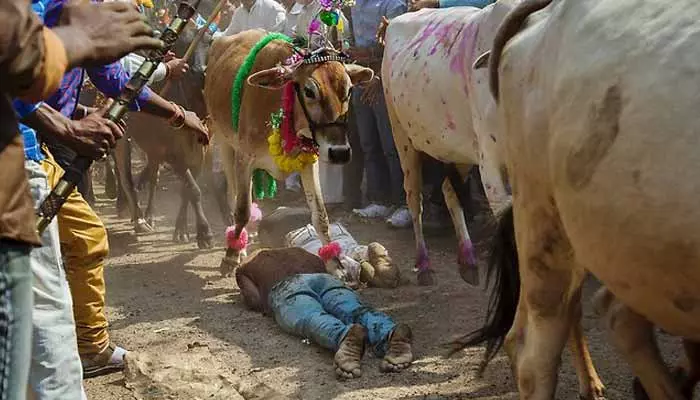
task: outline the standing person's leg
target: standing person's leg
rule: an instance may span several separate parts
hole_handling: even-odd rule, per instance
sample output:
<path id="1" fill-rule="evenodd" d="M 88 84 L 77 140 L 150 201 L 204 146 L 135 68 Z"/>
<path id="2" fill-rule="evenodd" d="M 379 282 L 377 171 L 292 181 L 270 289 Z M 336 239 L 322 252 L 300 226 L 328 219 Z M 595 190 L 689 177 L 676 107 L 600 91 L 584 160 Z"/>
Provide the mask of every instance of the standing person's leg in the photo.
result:
<path id="1" fill-rule="evenodd" d="M 33 277 L 34 306 L 32 312 L 33 327 L 32 336 L 32 357 L 30 370 L 29 383 L 34 400 L 53 400 L 57 399 L 76 400 L 84 398 L 82 383 L 82 370 L 77 347 L 76 331 L 73 316 L 70 291 L 62 264 L 57 220 L 55 218 L 41 237 L 43 247 L 33 249 L 30 254 L 30 260 Z M 37 207 L 50 191 L 47 174 L 39 162 L 25 161 L 25 168 L 28 175 L 31 194 Z"/>
<path id="2" fill-rule="evenodd" d="M 389 215 L 391 210 L 388 204 L 387 188 L 389 184 L 389 174 L 385 157 L 377 128 L 377 124 L 373 108 L 362 101 L 363 89 L 355 87 L 352 94 L 352 102 L 355 114 L 360 144 L 364 157 L 365 174 L 367 181 L 367 197 L 370 204 L 365 208 L 352 211 L 361 216 L 367 218 L 383 218 Z"/>
<path id="3" fill-rule="evenodd" d="M 79 350 L 86 378 L 109 372 L 123 369 L 123 360 L 126 350 L 111 344 L 107 330 L 108 324 L 105 313 L 105 295 L 104 264 L 109 252 L 106 230 L 102 222 L 79 193 L 75 189 L 69 196 L 57 216 L 60 235 L 61 248 L 65 258 L 65 267 L 72 295 Z M 49 155 L 42 164 L 49 175 L 51 185 L 55 185 L 58 177 L 63 172 L 59 165 Z"/>
<path id="4" fill-rule="evenodd" d="M 356 292 L 348 288 L 339 280 L 328 274 L 313 274 L 308 284 L 318 294 L 324 310 L 346 324 L 359 324 L 366 329 L 368 341 L 374 353 L 379 357 L 383 357 L 383 361 L 380 367 L 385 372 L 399 371 L 409 366 L 413 358 L 411 345 L 412 343 L 412 332 L 406 324 L 395 324 L 391 317 L 384 313 L 362 304 Z"/>
<path id="5" fill-rule="evenodd" d="M 384 90 L 380 90 L 377 101 L 372 107 L 374 113 L 377 133 L 381 147 L 382 155 L 386 163 L 389 178 L 388 185 L 383 189 L 390 192 L 392 205 L 398 207 L 389 218 L 387 221 L 391 226 L 398 228 L 409 228 L 412 224 L 412 217 L 406 205 L 406 197 L 404 189 L 404 176 L 401 167 L 400 161 L 393 137 L 391 123 L 389 118 L 383 91 Z"/>
<path id="6" fill-rule="evenodd" d="M 331 275 L 325 274 L 301 274 L 287 278 L 272 289 L 269 297 L 269 301 L 275 320 L 284 331 L 302 337 L 311 339 L 316 343 L 336 353 L 334 359 L 338 376 L 348 378 L 361 376 L 361 359 L 364 352 L 364 344 L 366 336 L 365 330 L 359 325 L 347 325 L 330 314 L 326 312 L 319 301 L 318 295 L 308 284 L 315 275 Z"/>
<path id="7" fill-rule="evenodd" d="M 32 311 L 33 300 L 30 258 L 31 245 L 0 239 L 0 393 L 5 400 L 25 400 L 31 357 Z"/>

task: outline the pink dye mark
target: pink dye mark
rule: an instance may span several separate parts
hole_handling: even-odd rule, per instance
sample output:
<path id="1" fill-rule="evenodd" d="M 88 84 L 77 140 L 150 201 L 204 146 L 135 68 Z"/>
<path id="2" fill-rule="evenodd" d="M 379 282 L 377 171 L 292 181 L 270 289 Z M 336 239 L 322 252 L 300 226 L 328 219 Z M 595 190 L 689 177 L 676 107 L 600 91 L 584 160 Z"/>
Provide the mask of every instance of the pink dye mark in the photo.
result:
<path id="1" fill-rule="evenodd" d="M 416 258 L 416 268 L 420 271 L 424 271 L 430 269 L 430 263 L 427 248 L 425 244 L 421 244 L 419 248 Z"/>
<path id="2" fill-rule="evenodd" d="M 463 80 L 463 89 L 466 95 L 468 91 L 467 83 L 469 82 L 471 66 L 475 58 L 474 55 L 476 48 L 477 37 L 479 32 L 479 24 L 473 21 L 463 30 L 461 36 L 456 52 L 452 56 L 450 63 L 450 70 L 454 73 L 459 74 Z"/>
<path id="3" fill-rule="evenodd" d="M 477 262 L 473 245 L 470 240 L 460 241 L 458 252 L 458 264 L 460 265 L 472 267 L 476 266 Z"/>

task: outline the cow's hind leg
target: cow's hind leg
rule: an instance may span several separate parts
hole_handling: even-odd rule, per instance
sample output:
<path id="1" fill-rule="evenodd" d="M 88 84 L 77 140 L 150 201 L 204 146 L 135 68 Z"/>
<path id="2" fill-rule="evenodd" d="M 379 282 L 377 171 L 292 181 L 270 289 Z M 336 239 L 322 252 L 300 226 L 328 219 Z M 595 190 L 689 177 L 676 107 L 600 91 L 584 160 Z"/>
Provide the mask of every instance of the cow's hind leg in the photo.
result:
<path id="1" fill-rule="evenodd" d="M 230 191 L 235 194 L 235 205 L 233 218 L 234 222 L 232 231 L 227 234 L 227 250 L 225 255 L 220 264 L 220 271 L 223 277 L 230 276 L 240 264 L 242 255 L 245 255 L 247 243 L 247 233 L 244 232 L 245 227 L 249 221 L 251 212 L 252 180 L 252 163 L 241 156 L 241 152 L 231 153 L 234 159 L 232 164 L 225 164 L 227 174 L 227 178 L 233 177 L 234 183 L 227 179 Z"/>
<path id="2" fill-rule="evenodd" d="M 559 217 L 546 200 L 541 202 L 521 198 L 515 200 L 515 229 L 518 246 L 522 287 L 519 307 L 526 307 L 527 313 L 524 329 L 516 334 L 521 345 L 515 348 L 511 355 L 515 368 L 519 392 L 522 399 L 531 400 L 549 400 L 554 398 L 562 350 L 571 334 L 572 320 L 575 316 L 575 303 L 579 301 L 576 294 L 582 283 L 584 272 L 572 260 L 570 245 L 564 235 Z"/>
<path id="3" fill-rule="evenodd" d="M 638 400 L 654 399 L 675 400 L 681 400 L 685 399 L 664 363 L 656 342 L 653 325 L 643 317 L 630 309 L 615 298 L 613 294 L 603 287 L 595 294 L 597 308 L 604 313 L 607 327 L 614 345 L 628 363 L 641 384 L 635 380 L 634 391 L 634 397 Z"/>
<path id="4" fill-rule="evenodd" d="M 186 195 L 186 197 L 192 205 L 195 212 L 197 233 L 197 240 L 198 248 L 203 249 L 208 249 L 213 247 L 213 235 L 210 226 L 203 209 L 202 200 L 202 194 L 198 184 L 190 169 L 186 169 L 184 174 L 183 181 L 183 185 Z M 184 212 L 186 213 L 187 207 L 187 202 L 185 202 Z"/>
<path id="5" fill-rule="evenodd" d="M 453 187 L 448 179 L 444 179 L 442 186 L 443 192 L 453 223 L 459 241 L 458 256 L 459 272 L 463 280 L 472 285 L 478 285 L 479 281 L 479 272 L 474 247 L 470 238 L 467 227 L 463 208 Z"/>
<path id="6" fill-rule="evenodd" d="M 118 141 L 114 151 L 116 167 L 119 179 L 119 182 L 125 196 L 129 208 L 136 233 L 144 233 L 153 232 L 153 228 L 148 224 L 139 205 L 131 169 L 131 155 L 130 151 L 131 147 L 129 143 L 125 140 Z"/>
<path id="7" fill-rule="evenodd" d="M 580 288 L 577 293 L 571 300 L 572 318 L 571 333 L 569 339 L 568 346 L 572 354 L 572 361 L 576 370 L 579 383 L 579 393 L 582 400 L 600 400 L 604 399 L 604 395 L 605 387 L 599 377 L 592 361 L 580 321 L 582 316 L 581 293 Z"/>

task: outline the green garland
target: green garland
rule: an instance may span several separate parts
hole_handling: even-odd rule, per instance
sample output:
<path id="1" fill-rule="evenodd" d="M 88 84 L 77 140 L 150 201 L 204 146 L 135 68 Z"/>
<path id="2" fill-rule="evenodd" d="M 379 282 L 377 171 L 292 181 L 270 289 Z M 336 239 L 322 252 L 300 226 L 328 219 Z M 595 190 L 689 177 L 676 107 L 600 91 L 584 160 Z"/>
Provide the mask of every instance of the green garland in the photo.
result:
<path id="1" fill-rule="evenodd" d="M 281 33 L 269 33 L 256 43 L 244 60 L 236 75 L 231 92 L 231 101 L 232 123 L 234 131 L 238 132 L 242 92 L 244 83 L 250 74 L 256 59 L 258 53 L 270 42 L 274 40 L 282 40 L 289 43 L 293 43 L 293 39 Z M 275 180 L 267 171 L 260 169 L 256 169 L 253 174 L 253 191 L 256 198 L 260 200 L 267 198 L 275 198 L 277 191 L 277 185 Z"/>
<path id="2" fill-rule="evenodd" d="M 238 130 L 241 103 L 242 91 L 244 83 L 250 74 L 256 59 L 257 55 L 270 41 L 277 40 L 282 40 L 292 44 L 293 39 L 281 33 L 269 33 L 256 43 L 244 60 L 236 75 L 232 88 L 231 93 L 232 124 L 235 132 Z"/>

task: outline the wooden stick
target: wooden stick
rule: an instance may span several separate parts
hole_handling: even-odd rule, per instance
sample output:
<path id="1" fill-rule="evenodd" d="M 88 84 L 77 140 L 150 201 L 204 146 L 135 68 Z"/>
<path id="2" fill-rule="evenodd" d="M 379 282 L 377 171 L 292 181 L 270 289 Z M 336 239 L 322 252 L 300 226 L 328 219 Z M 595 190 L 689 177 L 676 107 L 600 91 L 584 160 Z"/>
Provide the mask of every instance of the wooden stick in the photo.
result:
<path id="1" fill-rule="evenodd" d="M 228 0 L 219 0 L 212 12 L 208 18 L 204 26 L 200 29 L 195 37 L 187 49 L 186 52 L 182 58 L 186 61 L 190 59 L 196 48 L 199 43 L 212 22 L 217 16 L 220 12 L 224 4 Z M 169 88 L 171 81 L 169 78 L 165 83 L 159 94 L 163 97 Z"/>

